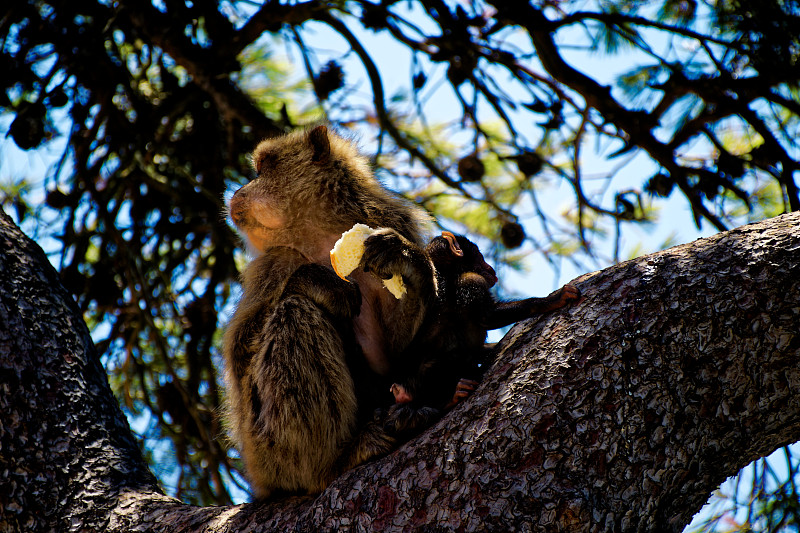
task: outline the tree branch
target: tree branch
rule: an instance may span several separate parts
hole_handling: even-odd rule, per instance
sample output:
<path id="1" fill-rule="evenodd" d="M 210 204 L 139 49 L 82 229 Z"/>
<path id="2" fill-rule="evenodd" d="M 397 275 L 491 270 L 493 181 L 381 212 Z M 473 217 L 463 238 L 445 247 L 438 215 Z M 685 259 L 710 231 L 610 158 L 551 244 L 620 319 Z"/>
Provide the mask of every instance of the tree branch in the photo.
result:
<path id="1" fill-rule="evenodd" d="M 496 1 L 495 6 L 498 10 L 498 19 L 514 16 L 514 20 L 508 22 L 522 26 L 528 31 L 539 59 L 546 71 L 559 82 L 571 88 L 584 98 L 588 106 L 592 107 L 602 114 L 605 119 L 624 131 L 661 166 L 668 171 L 683 190 L 691 203 L 694 212 L 706 219 L 718 229 L 722 231 L 727 229 L 724 223 L 704 206 L 702 201 L 687 188 L 687 170 L 677 163 L 670 148 L 656 139 L 650 130 L 657 124 L 650 115 L 641 111 L 632 111 L 619 104 L 611 95 L 610 88 L 600 85 L 596 81 L 570 66 L 561 56 L 553 39 L 553 22 L 546 18 L 540 10 L 527 4 L 513 4 L 513 8 Z"/>
<path id="2" fill-rule="evenodd" d="M 318 14 L 326 12 L 329 7 L 316 1 L 292 4 L 279 4 L 274 1 L 265 1 L 260 8 L 234 36 L 230 45 L 229 52 L 232 57 L 236 56 L 247 46 L 255 41 L 265 32 L 276 33 L 283 24 L 295 26 L 316 18 Z"/>
<path id="3" fill-rule="evenodd" d="M 293 498 L 268 504 L 197 508 L 160 495 L 114 402 L 85 327 L 41 251 L 21 234 L 5 216 L 0 216 L 0 403 L 5 416 L 0 431 L 0 483 L 10 488 L 0 524 L 32 524 L 37 528 L 121 531 L 144 528 L 152 531 L 395 530 L 433 525 L 442 530 L 465 529 L 567 531 L 624 530 L 681 530 L 718 484 L 753 459 L 800 438 L 800 335 L 797 330 L 797 303 L 800 299 L 800 213 L 793 213 L 618 265 L 575 280 L 585 296 L 576 306 L 517 325 L 501 342 L 497 359 L 476 393 L 429 431 L 387 457 L 347 472 L 318 497 Z"/>
<path id="4" fill-rule="evenodd" d="M 576 12 L 568 15 L 551 23 L 553 30 L 589 20 L 596 21 L 608 26 L 620 26 L 631 25 L 651 28 L 703 42 L 711 43 L 732 49 L 739 49 L 739 43 L 697 32 L 685 27 L 663 23 L 658 21 L 638 16 L 634 16 L 617 12 L 610 13 L 596 12 Z"/>
<path id="5" fill-rule="evenodd" d="M 232 64 L 226 65 L 220 62 L 210 61 L 207 56 L 211 54 L 190 42 L 182 32 L 183 28 L 174 26 L 169 17 L 148 4 L 136 4 L 136 7 L 124 7 L 124 14 L 130 22 L 132 28 L 147 41 L 160 48 L 178 64 L 185 68 L 196 84 L 212 98 L 222 114 L 230 124 L 235 121 L 253 128 L 256 138 L 264 138 L 284 133 L 283 129 L 262 112 L 247 95 L 243 93 L 228 77 L 228 72 L 240 70 L 234 55 L 224 55 Z M 215 65 L 217 70 L 210 72 L 206 69 L 207 65 Z M 223 54 L 217 50 L 217 55 Z"/>
<path id="6" fill-rule="evenodd" d="M 410 143 L 394 124 L 386 108 L 385 98 L 382 81 L 377 67 L 358 39 L 342 21 L 326 12 L 320 16 L 319 20 L 323 21 L 345 38 L 359 58 L 366 71 L 372 89 L 375 108 L 380 125 L 386 130 L 398 146 L 406 151 L 421 162 L 430 172 L 448 186 L 458 190 L 467 197 L 472 198 L 459 184 L 451 179 L 422 151 Z"/>
<path id="7" fill-rule="evenodd" d="M 3 504 L 0 513 L 0 531 L 66 531 L 81 523 L 87 524 L 85 530 L 101 531 L 104 527 L 91 527 L 100 517 L 105 521 L 116 506 L 116 495 L 123 490 L 152 495 L 159 491 L 156 481 L 147 468 L 127 423 L 112 393 L 88 331 L 72 298 L 64 289 L 41 249 L 23 235 L 4 212 L 0 211 L 0 410 L 3 414 L 0 430 L 0 485 L 4 487 Z"/>

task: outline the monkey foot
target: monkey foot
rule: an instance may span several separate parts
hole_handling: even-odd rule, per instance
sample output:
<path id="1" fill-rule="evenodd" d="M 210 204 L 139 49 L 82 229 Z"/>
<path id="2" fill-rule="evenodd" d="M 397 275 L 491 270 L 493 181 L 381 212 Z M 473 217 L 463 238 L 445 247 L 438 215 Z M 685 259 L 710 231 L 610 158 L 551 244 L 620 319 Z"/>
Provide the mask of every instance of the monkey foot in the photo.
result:
<path id="1" fill-rule="evenodd" d="M 479 382 L 473 380 L 462 378 L 456 386 L 456 391 L 450 402 L 446 405 L 446 409 L 450 409 L 465 399 L 476 389 L 479 384 Z"/>
<path id="2" fill-rule="evenodd" d="M 413 398 L 406 388 L 399 384 L 395 383 L 390 387 L 390 391 L 394 395 L 395 403 L 407 403 L 412 402 Z"/>

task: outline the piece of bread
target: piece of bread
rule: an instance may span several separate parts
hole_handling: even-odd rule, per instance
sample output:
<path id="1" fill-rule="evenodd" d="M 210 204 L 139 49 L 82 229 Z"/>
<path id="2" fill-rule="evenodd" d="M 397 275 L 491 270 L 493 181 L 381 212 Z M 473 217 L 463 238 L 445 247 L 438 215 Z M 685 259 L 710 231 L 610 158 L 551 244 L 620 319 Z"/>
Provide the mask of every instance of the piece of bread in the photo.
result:
<path id="1" fill-rule="evenodd" d="M 363 224 L 355 224 L 351 229 L 343 233 L 341 237 L 335 244 L 330 253 L 331 263 L 336 274 L 343 279 L 359 266 L 364 250 L 364 241 L 372 234 L 377 231 Z M 383 281 L 384 286 L 398 299 L 402 298 L 407 292 L 401 274 L 396 274 L 391 278 Z"/>
<path id="2" fill-rule="evenodd" d="M 397 299 L 401 299 L 405 295 L 407 290 L 400 274 L 394 274 L 392 278 L 383 280 L 383 284 L 388 291 Z"/>
<path id="3" fill-rule="evenodd" d="M 368 236 L 372 234 L 375 230 L 363 224 L 355 224 L 351 229 L 343 233 L 330 252 L 331 263 L 335 272 L 343 279 L 358 267 L 361 258 L 364 252 L 364 242 Z"/>

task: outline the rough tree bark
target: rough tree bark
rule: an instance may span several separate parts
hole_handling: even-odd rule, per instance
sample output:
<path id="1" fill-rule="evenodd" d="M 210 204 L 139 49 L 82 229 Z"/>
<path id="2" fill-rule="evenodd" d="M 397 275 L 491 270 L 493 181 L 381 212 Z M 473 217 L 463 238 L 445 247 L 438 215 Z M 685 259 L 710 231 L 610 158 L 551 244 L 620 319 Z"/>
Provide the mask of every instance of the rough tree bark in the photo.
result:
<path id="1" fill-rule="evenodd" d="M 605 531 L 680 531 L 720 482 L 752 460 L 800 437 L 800 216 L 796 212 L 591 273 L 575 281 L 586 297 L 574 307 L 516 326 L 501 342 L 498 360 L 477 392 L 428 432 L 389 456 L 346 473 L 318 498 L 296 498 L 271 504 L 205 508 L 190 507 L 163 495 L 145 465 L 111 392 L 86 328 L 41 250 L 18 231 L 6 216 L 0 216 L 0 530 L 54 531 L 376 531 L 380 530 Z"/>

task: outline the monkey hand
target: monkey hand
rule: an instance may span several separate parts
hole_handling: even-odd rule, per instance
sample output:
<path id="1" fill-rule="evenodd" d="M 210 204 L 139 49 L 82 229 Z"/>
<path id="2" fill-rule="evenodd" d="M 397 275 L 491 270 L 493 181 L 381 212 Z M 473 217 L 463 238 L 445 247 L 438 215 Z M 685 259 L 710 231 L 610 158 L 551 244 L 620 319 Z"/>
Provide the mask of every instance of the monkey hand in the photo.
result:
<path id="1" fill-rule="evenodd" d="M 547 297 L 549 298 L 553 298 L 558 308 L 566 305 L 581 298 L 581 291 L 573 285 L 567 284 Z"/>
<path id="2" fill-rule="evenodd" d="M 426 293 L 433 290 L 433 268 L 424 251 L 392 229 L 383 228 L 370 235 L 364 242 L 364 252 L 359 266 L 366 272 L 371 272 L 380 279 L 393 281 L 399 280 L 401 294 L 393 293 L 398 299 L 408 290 L 417 292 L 421 290 Z M 389 283 L 384 281 L 388 288 Z"/>
<path id="3" fill-rule="evenodd" d="M 351 229 L 343 233 L 330 252 L 331 263 L 336 273 L 343 279 L 358 267 L 364 264 L 363 258 L 365 251 L 366 240 L 373 234 L 384 234 L 394 231 L 386 228 L 375 230 L 363 224 L 355 224 Z M 402 273 L 396 272 L 390 272 L 386 275 L 373 269 L 374 273 L 383 280 L 384 287 L 397 299 L 403 298 L 407 291 Z M 364 271 L 369 271 L 369 267 L 365 266 Z"/>
<path id="4" fill-rule="evenodd" d="M 408 402 L 395 404 L 390 408 L 386 414 L 384 421 L 384 430 L 390 435 L 399 439 L 404 440 L 411 438 L 425 430 L 438 420 L 441 416 L 441 410 L 431 407 L 418 407 Z"/>
<path id="5" fill-rule="evenodd" d="M 449 410 L 469 396 L 476 389 L 479 384 L 479 382 L 469 379 L 461 378 L 458 383 L 453 397 L 445 407 L 445 409 Z"/>
<path id="6" fill-rule="evenodd" d="M 390 279 L 396 274 L 403 272 L 409 259 L 408 253 L 403 253 L 412 245 L 394 230 L 385 228 L 375 232 L 364 241 L 364 252 L 362 256 L 360 265 L 365 272 L 371 272 L 382 279 Z"/>

